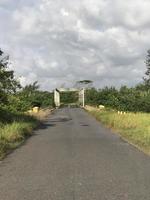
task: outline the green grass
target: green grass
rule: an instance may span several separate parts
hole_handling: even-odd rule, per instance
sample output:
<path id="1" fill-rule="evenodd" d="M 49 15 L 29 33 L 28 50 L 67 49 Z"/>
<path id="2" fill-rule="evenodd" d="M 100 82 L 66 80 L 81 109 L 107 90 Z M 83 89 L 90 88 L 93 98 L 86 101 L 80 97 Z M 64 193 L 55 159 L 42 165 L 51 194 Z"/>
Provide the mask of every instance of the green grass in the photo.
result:
<path id="1" fill-rule="evenodd" d="M 5 114 L 10 116 L 10 117 L 7 121 L 4 116 L 3 120 L 1 120 L 0 125 L 0 159 L 4 158 L 5 155 L 13 149 L 17 147 L 22 143 L 26 140 L 25 139 L 31 135 L 33 130 L 38 124 L 39 122 L 34 117 L 25 115 L 23 114 L 17 114 L 9 113 Z M 2 118 L 2 115 L 1 116 Z"/>
<path id="2" fill-rule="evenodd" d="M 93 110 L 88 111 L 98 120 L 102 122 L 103 124 L 112 129 L 121 135 L 124 139 L 128 140 L 128 141 L 144 151 L 145 152 L 150 154 L 150 114 L 146 113 L 134 113 L 118 114 L 117 112 L 113 111 L 105 111 Z"/>

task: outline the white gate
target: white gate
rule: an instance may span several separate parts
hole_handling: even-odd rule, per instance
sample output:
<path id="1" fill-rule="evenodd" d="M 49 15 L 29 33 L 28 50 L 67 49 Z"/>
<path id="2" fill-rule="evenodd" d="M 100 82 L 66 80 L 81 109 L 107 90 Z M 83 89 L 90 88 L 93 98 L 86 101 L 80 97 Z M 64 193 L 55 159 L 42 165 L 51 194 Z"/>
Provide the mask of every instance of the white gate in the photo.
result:
<path id="1" fill-rule="evenodd" d="M 56 107 L 60 107 L 61 103 L 60 100 L 60 96 L 61 92 L 78 92 L 79 96 L 79 104 L 83 106 L 84 108 L 85 106 L 85 89 L 84 88 L 82 89 L 74 89 L 76 88 L 66 89 L 63 88 L 59 89 L 55 89 L 54 92 L 54 102 Z"/>

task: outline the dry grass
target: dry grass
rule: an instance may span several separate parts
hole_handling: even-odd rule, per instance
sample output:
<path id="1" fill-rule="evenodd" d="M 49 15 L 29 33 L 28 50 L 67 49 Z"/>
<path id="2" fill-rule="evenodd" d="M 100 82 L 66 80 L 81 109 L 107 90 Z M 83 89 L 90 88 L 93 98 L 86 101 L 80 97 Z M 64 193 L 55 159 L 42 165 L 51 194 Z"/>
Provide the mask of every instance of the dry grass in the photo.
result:
<path id="1" fill-rule="evenodd" d="M 41 110 L 39 113 L 39 119 L 41 120 L 45 120 L 47 117 L 48 116 L 52 113 L 53 110 L 51 109 L 44 109 L 46 110 Z"/>
<path id="2" fill-rule="evenodd" d="M 53 110 L 51 109 L 40 109 L 42 110 L 38 110 L 40 111 L 36 113 L 32 112 L 31 111 L 30 115 L 35 117 L 36 118 L 41 121 L 44 121 L 47 117 L 47 116 L 51 114 Z"/>
<path id="3" fill-rule="evenodd" d="M 146 113 L 134 113 L 118 114 L 117 112 L 113 111 L 100 111 L 96 109 L 91 109 L 89 110 L 87 109 L 92 115 L 96 117 L 96 119 L 100 121 L 108 127 L 114 130 L 120 134 L 124 139 L 128 140 L 128 141 L 144 151 L 145 152 L 150 154 L 150 114 Z"/>

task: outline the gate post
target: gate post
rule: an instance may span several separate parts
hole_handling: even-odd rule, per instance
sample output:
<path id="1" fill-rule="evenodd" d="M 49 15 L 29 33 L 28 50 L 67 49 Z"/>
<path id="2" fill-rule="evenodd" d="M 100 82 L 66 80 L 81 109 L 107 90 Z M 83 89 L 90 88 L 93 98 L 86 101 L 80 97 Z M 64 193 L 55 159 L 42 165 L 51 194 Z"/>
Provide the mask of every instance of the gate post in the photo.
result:
<path id="1" fill-rule="evenodd" d="M 54 102 L 56 106 L 56 107 L 60 107 L 60 93 L 58 89 L 55 89 L 54 92 Z"/>
<path id="2" fill-rule="evenodd" d="M 83 89 L 79 90 L 79 103 L 82 104 L 82 107 L 85 107 L 85 88 L 81 88 Z"/>

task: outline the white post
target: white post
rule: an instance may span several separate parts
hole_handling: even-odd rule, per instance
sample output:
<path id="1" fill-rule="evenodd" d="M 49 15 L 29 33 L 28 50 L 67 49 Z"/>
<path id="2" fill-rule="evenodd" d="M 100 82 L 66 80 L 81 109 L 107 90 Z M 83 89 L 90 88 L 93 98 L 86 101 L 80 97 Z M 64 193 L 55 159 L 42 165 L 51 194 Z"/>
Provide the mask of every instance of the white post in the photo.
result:
<path id="1" fill-rule="evenodd" d="M 55 88 L 54 95 L 54 100 L 56 107 L 59 107 L 60 105 L 60 94 L 58 90 L 56 89 Z"/>

